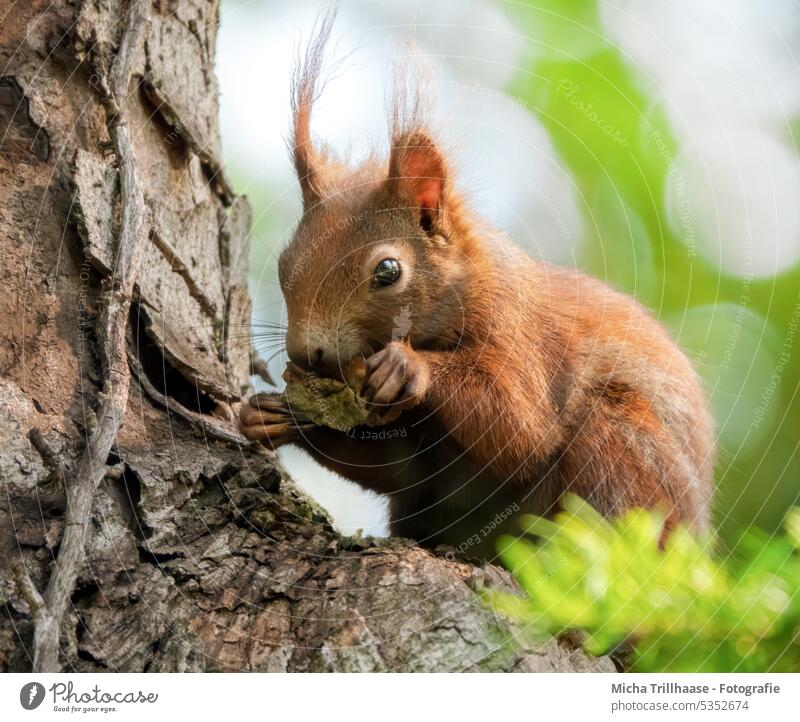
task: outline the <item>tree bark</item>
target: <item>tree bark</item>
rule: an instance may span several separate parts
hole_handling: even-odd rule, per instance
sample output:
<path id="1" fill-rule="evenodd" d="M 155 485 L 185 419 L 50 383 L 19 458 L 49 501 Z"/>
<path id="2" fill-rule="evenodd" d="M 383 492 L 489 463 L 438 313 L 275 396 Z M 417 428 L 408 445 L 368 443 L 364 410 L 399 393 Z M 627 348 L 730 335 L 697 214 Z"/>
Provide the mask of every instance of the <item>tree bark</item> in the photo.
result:
<path id="1" fill-rule="evenodd" d="M 236 405 L 249 386 L 250 344 L 243 334 L 251 313 L 246 287 L 250 206 L 233 192 L 221 166 L 216 81 L 213 70 L 219 4 L 214 0 L 33 0 L 5 13 L 0 32 L 0 490 L 0 670 L 97 671 L 614 670 L 608 659 L 590 659 L 561 641 L 536 644 L 518 626 L 488 610 L 475 592 L 484 586 L 516 587 L 505 571 L 437 556 L 402 539 L 380 540 L 341 537 L 326 514 L 294 485 L 271 454 L 244 442 L 233 423 Z"/>

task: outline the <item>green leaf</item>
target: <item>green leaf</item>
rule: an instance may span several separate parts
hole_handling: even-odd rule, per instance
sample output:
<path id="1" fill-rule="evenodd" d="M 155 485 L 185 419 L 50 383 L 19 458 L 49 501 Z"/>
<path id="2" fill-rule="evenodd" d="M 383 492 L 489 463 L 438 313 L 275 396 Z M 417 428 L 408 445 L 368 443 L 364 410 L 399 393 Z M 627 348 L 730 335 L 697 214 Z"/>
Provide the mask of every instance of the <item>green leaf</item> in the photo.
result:
<path id="1" fill-rule="evenodd" d="M 585 501 L 568 495 L 554 520 L 526 516 L 523 528 L 537 539 L 504 537 L 498 547 L 500 555 L 527 594 L 525 598 L 495 592 L 483 599 L 495 609 L 525 622 L 538 634 L 557 634 L 580 629 L 587 652 L 604 654 L 624 642 L 635 641 L 634 669 L 643 671 L 800 671 L 800 508 L 787 515 L 785 536 L 768 536 L 754 529 L 745 535 L 732 554 L 717 559 L 710 538 L 699 538 L 683 526 L 673 530 L 663 550 L 659 546 L 664 517 L 656 512 L 636 508 L 613 520 L 606 520 Z"/>

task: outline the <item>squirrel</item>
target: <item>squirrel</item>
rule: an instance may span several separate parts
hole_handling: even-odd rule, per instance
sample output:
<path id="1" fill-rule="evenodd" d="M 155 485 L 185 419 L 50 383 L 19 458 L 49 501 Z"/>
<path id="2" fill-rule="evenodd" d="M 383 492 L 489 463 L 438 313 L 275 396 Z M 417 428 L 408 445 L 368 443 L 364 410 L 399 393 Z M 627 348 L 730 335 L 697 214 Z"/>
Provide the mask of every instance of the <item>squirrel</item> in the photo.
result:
<path id="1" fill-rule="evenodd" d="M 279 279 L 287 310 L 286 351 L 293 364 L 322 376 L 334 376 L 354 357 L 366 358 L 366 380 L 361 392 L 369 405 L 392 421 L 379 433 L 342 432 L 298 423 L 287 405 L 266 394 L 255 394 L 240 409 L 242 434 L 271 448 L 296 443 L 325 467 L 371 491 L 389 497 L 390 532 L 428 546 L 449 545 L 476 556 L 493 557 L 498 533 L 519 530 L 519 514 L 550 515 L 567 491 L 580 496 L 609 518 L 635 507 L 660 509 L 664 516 L 662 539 L 679 523 L 699 531 L 708 527 L 714 458 L 714 429 L 702 386 L 691 364 L 656 320 L 633 299 L 584 274 L 531 258 L 475 215 L 454 185 L 445 153 L 420 118 L 418 98 L 396 90 L 388 162 L 371 158 L 354 170 L 312 143 L 310 118 L 331 20 L 327 17 L 296 68 L 292 90 L 293 126 L 290 147 L 302 194 L 303 213 L 292 238 L 278 260 Z"/>

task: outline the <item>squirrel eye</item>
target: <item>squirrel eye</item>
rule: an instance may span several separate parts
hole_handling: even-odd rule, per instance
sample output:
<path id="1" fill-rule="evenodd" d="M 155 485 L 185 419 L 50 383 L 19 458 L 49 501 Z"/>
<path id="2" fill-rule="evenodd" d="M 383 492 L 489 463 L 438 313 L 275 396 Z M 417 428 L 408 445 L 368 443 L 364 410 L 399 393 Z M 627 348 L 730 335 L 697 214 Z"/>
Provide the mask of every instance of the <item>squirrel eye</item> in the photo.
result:
<path id="1" fill-rule="evenodd" d="M 401 273 L 401 267 L 398 260 L 391 258 L 387 258 L 380 261 L 375 268 L 373 272 L 373 287 L 386 287 L 394 284 L 399 280 Z"/>

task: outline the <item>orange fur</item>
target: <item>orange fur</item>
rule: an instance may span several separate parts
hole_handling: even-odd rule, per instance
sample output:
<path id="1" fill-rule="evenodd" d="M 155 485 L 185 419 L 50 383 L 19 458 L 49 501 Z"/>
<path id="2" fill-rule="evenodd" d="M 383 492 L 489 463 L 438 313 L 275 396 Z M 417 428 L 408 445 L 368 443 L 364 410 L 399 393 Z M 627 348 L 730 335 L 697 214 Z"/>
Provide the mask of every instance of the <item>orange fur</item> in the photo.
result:
<path id="1" fill-rule="evenodd" d="M 697 374 L 657 322 L 633 300 L 584 275 L 530 258 L 474 216 L 452 185 L 444 155 L 416 117 L 395 118 L 389 163 L 370 162 L 346 175 L 342 165 L 310 149 L 308 87 L 315 88 L 321 49 L 317 44 L 299 75 L 295 139 L 304 145 L 295 155 L 306 208 L 292 241 L 280 257 L 279 272 L 288 311 L 287 349 L 293 361 L 330 374 L 356 354 L 368 358 L 367 398 L 398 418 L 386 428 L 404 432 L 380 442 L 321 429 L 289 431 L 290 410 L 278 424 L 272 408 L 265 419 L 243 410 L 244 433 L 273 445 L 297 442 L 324 465 L 367 488 L 389 496 L 392 531 L 430 544 L 444 542 L 490 557 L 496 533 L 512 528 L 518 512 L 550 513 L 566 490 L 578 493 L 609 516 L 634 506 L 662 508 L 669 528 L 680 520 L 704 529 L 708 521 L 713 462 L 713 426 Z M 383 254 L 401 261 L 401 280 L 388 288 L 374 288 L 371 265 Z M 396 338 L 397 317 L 406 308 L 410 324 L 402 342 Z"/>

